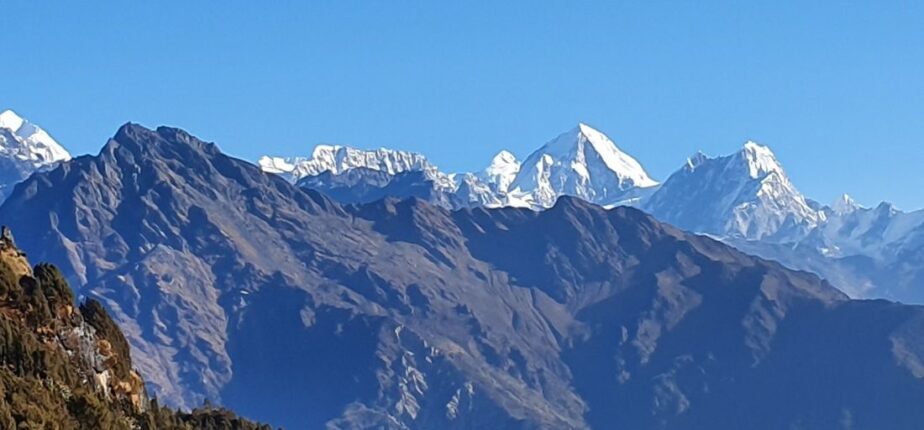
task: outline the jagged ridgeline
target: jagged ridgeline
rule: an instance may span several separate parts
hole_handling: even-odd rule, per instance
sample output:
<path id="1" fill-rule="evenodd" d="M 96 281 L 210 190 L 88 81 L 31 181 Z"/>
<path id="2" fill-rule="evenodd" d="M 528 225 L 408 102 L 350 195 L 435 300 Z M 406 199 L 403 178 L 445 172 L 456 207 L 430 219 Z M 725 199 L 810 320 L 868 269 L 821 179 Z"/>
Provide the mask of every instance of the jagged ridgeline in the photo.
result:
<path id="1" fill-rule="evenodd" d="M 128 343 L 120 330 L 98 302 L 89 299 L 75 309 L 73 293 L 57 268 L 49 264 L 38 264 L 32 269 L 24 253 L 16 249 L 8 230 L 4 229 L 0 244 L 0 429 L 202 429 L 269 430 L 269 426 L 251 423 L 225 410 L 209 407 L 199 408 L 189 413 L 179 412 L 160 406 L 146 395 L 142 379 L 132 367 Z"/>

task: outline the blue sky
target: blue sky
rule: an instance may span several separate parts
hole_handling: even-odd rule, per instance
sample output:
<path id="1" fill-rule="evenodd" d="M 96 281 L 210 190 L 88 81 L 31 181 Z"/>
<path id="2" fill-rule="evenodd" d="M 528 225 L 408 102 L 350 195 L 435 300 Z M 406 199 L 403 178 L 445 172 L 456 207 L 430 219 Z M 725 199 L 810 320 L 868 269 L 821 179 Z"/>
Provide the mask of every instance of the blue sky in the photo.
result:
<path id="1" fill-rule="evenodd" d="M 889 199 L 905 209 L 924 208 L 921 168 L 924 161 L 924 2 L 491 2 L 204 2 L 69 2 L 0 0 L 0 43 L 5 53 L 0 70 L 0 108 L 11 108 L 47 129 L 74 153 L 95 153 L 123 122 L 180 126 L 240 157 L 252 160 L 264 153 L 299 155 L 321 142 L 421 151 L 446 171 L 482 169 L 498 149 L 507 148 L 521 157 L 581 120 L 600 129 L 641 162 L 655 178 L 663 180 L 697 149 L 713 155 L 735 152 L 747 138 L 772 146 L 798 187 L 809 196 L 825 202 L 846 191 L 866 205 Z"/>

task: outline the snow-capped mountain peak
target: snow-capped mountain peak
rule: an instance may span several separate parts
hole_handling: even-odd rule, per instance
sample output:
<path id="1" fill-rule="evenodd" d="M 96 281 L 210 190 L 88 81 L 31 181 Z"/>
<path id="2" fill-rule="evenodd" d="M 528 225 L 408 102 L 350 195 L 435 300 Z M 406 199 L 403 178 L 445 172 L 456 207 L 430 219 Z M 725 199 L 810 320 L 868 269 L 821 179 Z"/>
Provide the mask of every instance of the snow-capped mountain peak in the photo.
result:
<path id="1" fill-rule="evenodd" d="M 688 158 L 683 168 L 689 171 L 693 171 L 708 160 L 709 158 L 706 154 L 701 151 L 697 151 L 697 152 Z"/>
<path id="2" fill-rule="evenodd" d="M 35 171 L 50 169 L 60 163 L 71 159 L 71 155 L 62 147 L 47 133 L 39 127 L 26 120 L 11 110 L 7 110 L 0 113 L 0 201 L 5 199 L 12 186 L 25 179 Z"/>
<path id="3" fill-rule="evenodd" d="M 720 237 L 736 237 L 750 239 L 760 239 L 768 237 L 795 237 L 814 227 L 823 219 L 823 215 L 811 207 L 803 196 L 787 178 L 781 165 L 768 147 L 749 141 L 740 150 L 728 156 L 711 158 L 699 152 L 688 159 L 682 168 L 675 172 L 644 205 L 656 217 L 686 229 L 716 235 Z"/>
<path id="4" fill-rule="evenodd" d="M 843 215 L 851 213 L 855 211 L 864 208 L 856 202 L 851 196 L 845 193 L 840 196 L 833 202 L 830 205 L 831 210 L 837 215 Z"/>
<path id="5" fill-rule="evenodd" d="M 614 142 L 603 133 L 584 123 L 579 123 L 575 128 L 559 136 L 545 146 L 546 152 L 554 158 L 558 156 L 576 155 L 580 158 L 580 152 L 591 148 L 600 158 L 607 168 L 621 179 L 631 181 L 634 186 L 643 187 L 656 186 L 657 182 L 650 178 L 638 161 L 619 149 Z"/>
<path id="6" fill-rule="evenodd" d="M 0 128 L 5 128 L 10 130 L 14 132 L 18 131 L 25 121 L 18 115 L 14 111 L 10 110 L 4 110 L 0 115 Z"/>
<path id="7" fill-rule="evenodd" d="M 520 163 L 514 155 L 508 151 L 502 150 L 493 158 L 489 166 L 478 176 L 496 192 L 501 193 L 506 193 L 509 189 L 509 187 L 516 177 L 521 167 Z"/>
<path id="8" fill-rule="evenodd" d="M 40 128 L 24 119 L 10 109 L 0 113 L 0 128 L 7 131 L 6 135 L 0 135 L 0 153 L 7 157 L 14 158 L 21 162 L 30 164 L 35 169 L 69 160 L 72 156 L 53 139 L 50 135 Z"/>
<path id="9" fill-rule="evenodd" d="M 756 179 L 768 174 L 773 173 L 784 174 L 782 167 L 769 147 L 757 143 L 749 140 L 745 143 L 743 148 L 739 154 L 747 164 L 750 177 Z"/>
<path id="10" fill-rule="evenodd" d="M 504 169 L 510 166 L 519 166 L 519 162 L 514 154 L 506 150 L 502 150 L 493 157 L 490 165 L 487 169 L 493 171 L 500 170 Z"/>
<path id="11" fill-rule="evenodd" d="M 532 202 L 533 207 L 551 207 L 560 196 L 566 195 L 579 197 L 588 201 L 606 206 L 622 203 L 636 199 L 648 189 L 659 184 L 653 180 L 636 160 L 619 149 L 607 136 L 584 123 L 579 125 L 553 139 L 531 154 L 522 164 L 519 172 L 510 187 L 512 195 Z"/>

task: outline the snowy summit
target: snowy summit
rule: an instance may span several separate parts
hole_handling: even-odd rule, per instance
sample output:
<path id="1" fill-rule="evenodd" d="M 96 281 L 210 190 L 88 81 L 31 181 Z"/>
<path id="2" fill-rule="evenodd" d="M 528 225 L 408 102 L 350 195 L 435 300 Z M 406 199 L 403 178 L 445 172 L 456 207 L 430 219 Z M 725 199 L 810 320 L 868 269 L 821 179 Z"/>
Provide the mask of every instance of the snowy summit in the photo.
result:
<path id="1" fill-rule="evenodd" d="M 71 159 L 71 155 L 46 132 L 37 126 L 24 119 L 11 110 L 7 110 L 0 113 L 0 201 L 4 200 L 10 191 L 13 185 L 25 179 L 35 171 L 48 170 L 60 163 Z"/>
<path id="2" fill-rule="evenodd" d="M 830 206 L 833 212 L 837 215 L 844 215 L 849 214 L 863 208 L 863 207 L 856 202 L 851 196 L 847 194 L 843 194 L 834 201 Z"/>
<path id="3" fill-rule="evenodd" d="M 69 160 L 72 156 L 47 133 L 37 126 L 25 120 L 10 109 L 0 113 L 0 154 L 5 157 L 11 157 L 31 164 L 35 169 Z"/>
<path id="4" fill-rule="evenodd" d="M 685 229 L 711 234 L 720 237 L 734 237 L 750 239 L 759 239 L 767 237 L 797 237 L 814 227 L 823 219 L 823 215 L 814 210 L 787 177 L 783 168 L 769 148 L 752 141 L 747 141 L 739 151 L 727 156 L 711 158 L 700 152 L 690 157 L 680 170 L 669 177 L 655 194 L 644 203 L 644 208 L 660 219 Z"/>
<path id="5" fill-rule="evenodd" d="M 534 152 L 522 163 L 518 174 L 510 187 L 510 194 L 532 201 L 534 206 L 551 207 L 559 197 L 565 195 L 578 197 L 591 202 L 606 206 L 627 202 L 637 198 L 643 190 L 657 186 L 658 182 L 650 178 L 640 163 L 617 147 L 614 142 L 601 132 L 581 122 L 574 128 L 560 135 Z"/>

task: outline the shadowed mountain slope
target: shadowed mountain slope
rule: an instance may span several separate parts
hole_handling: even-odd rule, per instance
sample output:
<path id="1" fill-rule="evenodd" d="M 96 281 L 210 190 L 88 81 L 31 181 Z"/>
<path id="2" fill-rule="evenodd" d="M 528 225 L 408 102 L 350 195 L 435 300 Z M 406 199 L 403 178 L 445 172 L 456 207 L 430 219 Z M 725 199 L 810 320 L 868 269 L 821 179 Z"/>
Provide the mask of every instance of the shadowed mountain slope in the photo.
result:
<path id="1" fill-rule="evenodd" d="M 132 346 L 139 369 L 157 393 L 174 404 L 194 405 L 209 397 L 251 416 L 297 428 L 692 428 L 914 428 L 924 417 L 917 404 L 924 394 L 924 313 L 920 308 L 877 301 L 852 301 L 819 278 L 747 255 L 711 239 L 683 232 L 629 207 L 607 210 L 567 196 L 547 211 L 481 208 L 452 212 L 415 199 L 343 206 L 234 158 L 176 128 L 150 130 L 129 123 L 94 157 L 82 157 L 21 183 L 0 210 L 0 219 L 20 232 L 26 252 L 60 265 L 65 276 L 112 311 Z"/>

